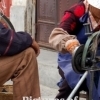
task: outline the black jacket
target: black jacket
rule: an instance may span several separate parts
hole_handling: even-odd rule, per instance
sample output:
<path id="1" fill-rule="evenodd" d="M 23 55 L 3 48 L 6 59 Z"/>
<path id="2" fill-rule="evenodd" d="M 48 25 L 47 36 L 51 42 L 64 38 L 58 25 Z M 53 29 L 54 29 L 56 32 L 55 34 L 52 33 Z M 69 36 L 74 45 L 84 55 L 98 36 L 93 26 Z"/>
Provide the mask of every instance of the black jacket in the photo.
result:
<path id="1" fill-rule="evenodd" d="M 33 41 L 31 37 L 28 33 L 24 32 L 14 32 L 14 31 L 4 27 L 2 23 L 0 23 L 0 56 L 5 56 L 3 55 L 10 56 L 11 56 L 19 53 L 27 48 L 31 46 L 32 42 Z"/>

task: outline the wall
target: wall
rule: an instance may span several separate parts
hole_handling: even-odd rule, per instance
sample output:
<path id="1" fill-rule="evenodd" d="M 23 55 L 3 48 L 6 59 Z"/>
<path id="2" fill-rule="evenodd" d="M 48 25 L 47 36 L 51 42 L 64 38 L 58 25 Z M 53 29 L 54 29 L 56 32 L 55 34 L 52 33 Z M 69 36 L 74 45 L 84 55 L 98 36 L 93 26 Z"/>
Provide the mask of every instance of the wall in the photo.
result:
<path id="1" fill-rule="evenodd" d="M 12 4 L 12 0 L 2 0 L 2 2 L 0 2 L 0 8 L 3 9 L 4 9 L 4 13 L 8 18 L 10 13 L 10 8 Z M 4 4 L 6 8 L 5 9 L 1 6 L 3 5 L 4 7 Z"/>
<path id="2" fill-rule="evenodd" d="M 25 31 L 32 35 L 33 36 L 35 36 L 35 0 L 12 0 L 12 5 L 10 9 L 10 19 L 15 28 L 16 31 Z"/>
<path id="3" fill-rule="evenodd" d="M 16 5 L 20 6 L 18 5 L 22 6 L 26 6 L 27 4 L 27 0 L 12 0 L 12 5 L 14 6 L 18 6 Z"/>

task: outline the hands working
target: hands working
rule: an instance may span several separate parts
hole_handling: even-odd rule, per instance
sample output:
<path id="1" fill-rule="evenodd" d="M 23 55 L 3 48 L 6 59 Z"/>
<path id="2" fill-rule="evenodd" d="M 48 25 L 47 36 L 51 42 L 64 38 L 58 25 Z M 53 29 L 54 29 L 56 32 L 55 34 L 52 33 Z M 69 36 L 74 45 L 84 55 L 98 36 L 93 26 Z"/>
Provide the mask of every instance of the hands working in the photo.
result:
<path id="1" fill-rule="evenodd" d="M 75 39 L 71 40 L 70 40 L 65 43 L 65 49 L 71 54 L 75 53 L 74 52 L 74 50 L 76 50 L 80 45 L 79 41 Z"/>

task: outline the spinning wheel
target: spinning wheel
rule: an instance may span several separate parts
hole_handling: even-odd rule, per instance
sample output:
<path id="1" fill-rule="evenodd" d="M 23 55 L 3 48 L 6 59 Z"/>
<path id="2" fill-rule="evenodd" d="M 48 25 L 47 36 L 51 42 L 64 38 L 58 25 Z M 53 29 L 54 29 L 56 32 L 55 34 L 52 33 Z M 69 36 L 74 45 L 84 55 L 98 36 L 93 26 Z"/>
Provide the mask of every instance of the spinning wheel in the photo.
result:
<path id="1" fill-rule="evenodd" d="M 99 48 L 100 44 L 100 31 L 90 34 L 89 35 L 87 40 L 85 44 L 86 45 L 82 45 L 78 47 L 79 48 L 75 50 L 73 55 L 72 56 L 72 65 L 73 69 L 76 73 L 83 74 L 82 78 L 80 80 L 70 95 L 67 100 L 72 100 L 70 99 L 73 95 L 78 89 L 87 76 L 89 72 L 90 76 L 90 83 L 89 87 L 90 85 L 89 92 L 89 100 L 92 100 L 92 94 L 94 82 L 94 72 L 99 71 L 100 69 L 100 63 L 99 65 L 100 61 L 100 46 Z M 92 33 L 88 30 L 87 30 L 86 33 Z M 89 29 L 87 27 L 86 25 L 86 29 Z"/>
<path id="2" fill-rule="evenodd" d="M 72 61 L 72 66 L 75 72 L 78 73 L 82 74 L 86 71 L 85 70 L 91 71 L 95 71 L 100 70 L 100 68 L 96 65 L 100 62 L 100 58 L 98 54 L 97 55 L 98 49 L 98 48 L 100 45 L 100 31 L 99 31 L 95 33 L 92 34 L 94 35 L 89 36 L 89 37 L 85 45 L 81 45 L 76 51 L 73 51 L 76 53 L 73 54 Z"/>

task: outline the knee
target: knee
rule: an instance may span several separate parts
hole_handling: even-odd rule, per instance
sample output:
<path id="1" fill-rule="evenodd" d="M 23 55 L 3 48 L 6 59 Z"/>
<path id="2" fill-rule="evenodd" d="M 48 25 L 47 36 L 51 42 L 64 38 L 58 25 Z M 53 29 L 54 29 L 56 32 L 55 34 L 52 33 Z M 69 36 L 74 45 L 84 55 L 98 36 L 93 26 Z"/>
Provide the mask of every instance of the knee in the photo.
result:
<path id="1" fill-rule="evenodd" d="M 29 47 L 30 48 L 27 48 L 25 53 L 29 56 L 36 58 L 36 56 L 35 52 L 33 48 Z"/>

